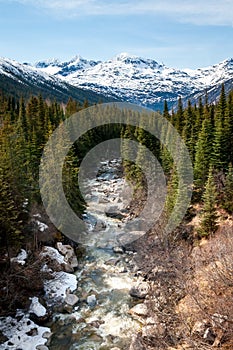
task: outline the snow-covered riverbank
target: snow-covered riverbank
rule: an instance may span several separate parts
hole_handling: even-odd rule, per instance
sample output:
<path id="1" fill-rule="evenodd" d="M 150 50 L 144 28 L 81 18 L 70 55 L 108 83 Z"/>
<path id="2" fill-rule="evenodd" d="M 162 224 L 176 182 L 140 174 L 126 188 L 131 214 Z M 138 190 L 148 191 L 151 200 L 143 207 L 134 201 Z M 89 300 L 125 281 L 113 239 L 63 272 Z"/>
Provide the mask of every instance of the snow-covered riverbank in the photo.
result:
<path id="1" fill-rule="evenodd" d="M 77 289 L 77 279 L 74 274 L 61 271 L 53 271 L 49 264 L 55 264 L 56 268 L 61 270 L 65 267 L 63 266 L 72 268 L 66 260 L 66 256 L 61 254 L 57 249 L 50 247 L 44 247 L 40 255 L 40 259 L 43 261 L 46 257 L 46 261 L 43 265 L 41 270 L 48 273 L 49 279 L 44 279 L 44 287 L 45 295 L 44 300 L 45 306 L 40 303 L 38 298 L 36 297 L 31 298 L 31 302 L 29 310 L 18 310 L 15 317 L 0 317 L 0 331 L 5 340 L 0 346 L 0 350 L 20 350 L 46 350 L 52 333 L 49 327 L 41 326 L 33 321 L 32 318 L 36 318 L 39 322 L 44 319 L 48 313 L 48 309 L 59 304 L 66 303 L 66 298 L 71 295 L 71 293 Z M 17 264 L 23 265 L 27 264 L 27 254 L 23 249 L 17 257 L 13 258 L 11 262 Z M 71 246 L 64 246 L 60 244 L 59 248 L 64 250 L 62 251 L 72 250 Z M 74 258 L 74 251 L 73 253 L 73 260 Z"/>

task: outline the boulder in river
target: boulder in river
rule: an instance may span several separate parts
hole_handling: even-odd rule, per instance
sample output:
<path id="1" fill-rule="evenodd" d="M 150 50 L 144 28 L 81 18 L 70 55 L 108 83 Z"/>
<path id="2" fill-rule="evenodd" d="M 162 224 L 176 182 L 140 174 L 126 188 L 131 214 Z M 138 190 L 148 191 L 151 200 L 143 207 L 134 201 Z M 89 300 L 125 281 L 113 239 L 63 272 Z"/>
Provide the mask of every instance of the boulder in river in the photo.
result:
<path id="1" fill-rule="evenodd" d="M 148 295 L 149 291 L 149 284 L 146 282 L 140 282 L 136 284 L 135 284 L 130 290 L 129 294 L 133 297 L 141 299 L 143 299 Z"/>
<path id="2" fill-rule="evenodd" d="M 76 295 L 72 294 L 67 294 L 67 296 L 65 298 L 64 302 L 67 304 L 71 306 L 73 306 L 78 303 L 79 299 Z"/>
<path id="3" fill-rule="evenodd" d="M 78 262 L 74 249 L 69 245 L 64 245 L 60 242 L 57 243 L 57 248 L 60 253 L 64 256 L 64 261 L 72 268 L 70 269 L 74 269 L 78 267 Z"/>
<path id="4" fill-rule="evenodd" d="M 88 306 L 92 307 L 96 307 L 95 306 L 97 303 L 96 297 L 94 294 L 87 297 L 87 302 Z"/>
<path id="5" fill-rule="evenodd" d="M 108 206 L 105 211 L 106 216 L 108 217 L 115 218 L 120 220 L 124 218 L 125 216 L 122 212 L 120 208 L 117 206 Z"/>
<path id="6" fill-rule="evenodd" d="M 146 316 L 148 315 L 148 310 L 147 306 L 143 303 L 141 303 L 134 306 L 134 307 L 129 310 L 129 313 L 133 315 Z"/>
<path id="7" fill-rule="evenodd" d="M 101 220 L 97 220 L 96 225 L 95 223 L 94 230 L 96 231 L 100 231 L 106 228 L 106 224 L 102 221 Z"/>
<path id="8" fill-rule="evenodd" d="M 123 254 L 124 253 L 124 249 L 122 247 L 118 246 L 114 247 L 113 248 L 113 252 L 117 254 Z"/>

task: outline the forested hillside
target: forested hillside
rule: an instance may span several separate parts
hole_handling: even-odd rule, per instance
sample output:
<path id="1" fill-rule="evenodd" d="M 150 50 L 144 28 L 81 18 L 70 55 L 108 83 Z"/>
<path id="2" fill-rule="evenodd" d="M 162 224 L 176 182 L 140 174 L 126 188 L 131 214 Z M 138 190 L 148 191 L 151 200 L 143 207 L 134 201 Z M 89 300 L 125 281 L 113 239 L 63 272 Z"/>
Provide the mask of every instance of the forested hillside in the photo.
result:
<path id="1" fill-rule="evenodd" d="M 39 95 L 38 97 L 32 96 L 26 103 L 23 99 L 17 100 L 11 97 L 7 97 L 2 94 L 0 103 L 1 133 L 1 198 L 0 202 L 1 228 L 1 246 L 5 247 L 11 244 L 19 245 L 23 238 L 24 226 L 27 221 L 26 206 L 28 210 L 34 203 L 40 204 L 40 196 L 38 182 L 38 170 L 44 145 L 55 128 L 66 118 L 75 112 L 88 106 L 87 102 L 82 105 L 70 99 L 65 110 L 56 101 L 48 103 Z M 179 100 L 177 112 L 169 112 L 165 101 L 163 116 L 173 124 L 183 138 L 189 151 L 193 164 L 194 174 L 193 203 L 204 203 L 202 218 L 199 235 L 208 235 L 216 230 L 217 208 L 224 208 L 227 212 L 232 213 L 233 179 L 233 92 L 226 96 L 223 85 L 220 99 L 217 105 L 209 105 L 207 96 L 205 101 L 200 100 L 198 106 L 192 106 L 190 102 L 187 108 L 183 108 L 181 99 Z M 176 168 L 167 149 L 159 143 L 157 139 L 141 129 L 127 125 L 127 111 L 124 111 L 122 119 L 123 123 L 114 128 L 103 128 L 88 133 L 81 141 L 83 143 L 82 147 L 74 146 L 64 167 L 63 179 L 67 193 L 66 194 L 76 212 L 81 214 L 84 203 L 80 195 L 76 181 L 79 163 L 87 151 L 97 143 L 106 139 L 122 136 L 136 140 L 150 148 L 160 161 L 166 174 L 168 186 L 168 194 L 166 202 L 166 211 L 171 211 L 178 195 L 178 181 Z M 125 170 L 128 178 L 133 178 L 137 188 L 142 178 L 138 169 L 125 161 Z M 24 206 L 27 200 L 28 205 Z"/>
<path id="2" fill-rule="evenodd" d="M 26 102 L 22 99 L 19 100 L 1 95 L 0 100 L 0 113 L 1 127 L 0 131 L 1 135 L 0 139 L 1 145 L 0 151 L 1 161 L 1 172 L 0 176 L 1 192 L 0 202 L 1 210 L 0 230 L 1 248 L 9 249 L 12 245 L 18 247 L 25 242 L 24 235 L 30 209 L 34 203 L 41 204 L 38 181 L 40 158 L 45 144 L 55 128 L 69 115 L 89 105 L 87 101 L 82 105 L 71 99 L 69 101 L 64 112 L 61 105 L 55 101 L 47 103 L 40 94 L 38 97 L 33 96 Z M 70 166 L 73 161 L 71 159 L 69 165 L 67 161 L 64 171 L 64 182 L 68 181 L 71 182 L 76 173 L 76 166 Z M 81 213 L 82 201 L 76 198 L 76 202 L 73 206 Z M 68 198 L 71 192 L 78 194 L 78 189 L 73 186 L 67 193 Z"/>

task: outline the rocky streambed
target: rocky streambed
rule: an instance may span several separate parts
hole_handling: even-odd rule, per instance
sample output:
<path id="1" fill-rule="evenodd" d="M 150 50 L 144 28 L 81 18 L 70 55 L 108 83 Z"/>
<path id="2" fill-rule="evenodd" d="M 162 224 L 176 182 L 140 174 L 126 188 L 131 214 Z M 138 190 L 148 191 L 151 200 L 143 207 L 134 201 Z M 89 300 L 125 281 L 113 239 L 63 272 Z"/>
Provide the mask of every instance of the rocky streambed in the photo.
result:
<path id="1" fill-rule="evenodd" d="M 5 341 L 0 345 L 1 350 L 13 349 L 34 350 L 54 350 L 73 349 L 86 350 L 102 350 L 133 349 L 132 340 L 142 327 L 142 320 L 146 313 L 145 306 L 142 302 L 148 292 L 148 285 L 143 280 L 135 263 L 135 252 L 126 249 L 121 243 L 125 235 L 124 228 L 125 223 L 128 219 L 128 206 L 133 192 L 122 176 L 120 161 L 114 160 L 102 162 L 97 177 L 87 180 L 85 186 L 85 198 L 88 204 L 84 216 L 87 226 L 87 232 L 81 237 L 83 254 L 78 264 L 71 247 L 60 244 L 55 248 L 45 246 L 40 254 L 43 264 L 41 271 L 49 276 L 44 282 L 45 295 L 42 301 L 35 297 L 31 301 L 30 310 L 19 310 L 15 318 L 0 318 L 0 328 Z M 23 251 L 23 260 L 18 259 L 18 264 L 28 259 Z"/>
<path id="2" fill-rule="evenodd" d="M 85 252 L 76 274 L 78 282 L 78 287 L 75 293 L 78 297 L 79 301 L 70 314 L 56 314 L 51 328 L 53 333 L 50 344 L 50 349 L 64 349 L 65 345 L 68 349 L 103 349 L 129 349 L 132 338 L 141 328 L 141 323 L 133 310 L 140 299 L 145 297 L 145 291 L 140 288 L 143 284 L 140 277 L 136 276 L 137 268 L 134 261 L 135 253 L 120 246 L 118 239 L 124 234 L 124 222 L 127 218 L 127 209 L 132 192 L 130 188 L 122 177 L 119 162 L 115 160 L 101 163 L 100 170 L 96 178 L 88 180 L 86 184 L 86 200 L 88 204 L 84 218 L 88 226 L 88 234 L 81 238 Z"/>

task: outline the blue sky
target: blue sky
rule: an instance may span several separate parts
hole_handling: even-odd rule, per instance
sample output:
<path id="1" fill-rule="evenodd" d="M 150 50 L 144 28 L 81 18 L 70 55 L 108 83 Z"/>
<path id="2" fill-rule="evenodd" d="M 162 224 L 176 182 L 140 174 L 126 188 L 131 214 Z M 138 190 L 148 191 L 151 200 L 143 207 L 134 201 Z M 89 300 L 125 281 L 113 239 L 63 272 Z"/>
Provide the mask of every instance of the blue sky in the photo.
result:
<path id="1" fill-rule="evenodd" d="M 38 60 L 55 57 L 63 60 L 67 60 L 78 54 L 86 58 L 105 60 L 110 58 L 121 52 L 126 52 L 130 54 L 154 59 L 167 65 L 179 68 L 196 68 L 211 65 L 233 56 L 233 0 L 127 0 L 0 0 L 0 29 L 1 35 L 0 56 L 16 59 L 21 62 L 27 61 L 34 62 Z"/>

